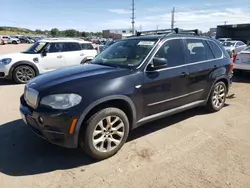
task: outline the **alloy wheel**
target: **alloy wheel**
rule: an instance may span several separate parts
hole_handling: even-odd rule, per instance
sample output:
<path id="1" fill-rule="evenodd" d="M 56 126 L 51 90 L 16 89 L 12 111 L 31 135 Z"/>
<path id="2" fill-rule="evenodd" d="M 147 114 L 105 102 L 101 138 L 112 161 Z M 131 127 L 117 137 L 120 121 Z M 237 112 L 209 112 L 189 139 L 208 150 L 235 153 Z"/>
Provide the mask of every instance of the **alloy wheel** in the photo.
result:
<path id="1" fill-rule="evenodd" d="M 219 108 L 224 105 L 226 95 L 226 91 L 225 87 L 222 87 L 224 86 L 220 84 L 216 86 L 213 93 L 212 101 L 213 105 L 217 108 Z"/>
<path id="2" fill-rule="evenodd" d="M 26 83 L 30 80 L 35 76 L 34 73 L 34 72 L 31 68 L 27 67 L 21 67 L 17 69 L 16 73 L 16 77 L 18 80 L 19 81 L 22 83 Z"/>
<path id="3" fill-rule="evenodd" d="M 108 116 L 101 120 L 96 126 L 94 130 L 92 138 L 92 142 L 96 150 L 98 150 L 100 152 L 109 152 L 113 150 L 118 147 L 121 143 L 125 134 L 125 127 L 124 123 L 121 118 L 115 115 L 110 115 L 112 116 Z"/>

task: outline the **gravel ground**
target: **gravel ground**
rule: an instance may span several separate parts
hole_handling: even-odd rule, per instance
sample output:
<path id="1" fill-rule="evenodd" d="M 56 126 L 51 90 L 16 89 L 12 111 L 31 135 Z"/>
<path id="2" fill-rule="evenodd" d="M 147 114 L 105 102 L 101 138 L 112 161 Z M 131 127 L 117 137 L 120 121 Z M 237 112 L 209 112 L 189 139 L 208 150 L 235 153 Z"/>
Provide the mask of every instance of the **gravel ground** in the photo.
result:
<path id="1" fill-rule="evenodd" d="M 23 91 L 24 85 L 17 85 L 1 80 L 0 85 L 0 133 L 0 188 L 34 188 L 38 187 L 57 188 L 61 187 L 73 188 L 115 187 L 113 188 L 148 187 L 185 188 L 189 187 L 202 188 L 250 188 L 250 118 L 249 114 L 250 106 L 249 94 L 250 90 L 250 74 L 245 74 L 239 78 L 235 78 L 231 92 L 236 93 L 236 98 L 227 99 L 226 105 L 220 112 L 209 114 L 201 108 L 193 109 L 143 126 L 132 132 L 128 141 L 117 155 L 101 162 L 95 162 L 88 158 L 85 154 L 78 150 L 61 148 L 48 143 L 34 135 L 20 119 L 19 110 L 19 98 Z M 18 45 L 13 47 L 20 50 Z"/>

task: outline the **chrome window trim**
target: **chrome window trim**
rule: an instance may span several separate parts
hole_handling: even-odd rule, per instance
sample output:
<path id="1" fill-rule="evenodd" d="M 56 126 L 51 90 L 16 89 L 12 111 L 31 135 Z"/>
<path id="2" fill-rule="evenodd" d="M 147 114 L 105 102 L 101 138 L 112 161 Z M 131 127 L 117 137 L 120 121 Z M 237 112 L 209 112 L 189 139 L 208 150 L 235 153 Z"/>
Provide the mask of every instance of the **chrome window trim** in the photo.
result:
<path id="1" fill-rule="evenodd" d="M 171 101 L 185 97 L 198 93 L 205 91 L 202 89 L 199 90 L 195 91 L 182 95 L 168 99 L 152 103 L 151 103 L 147 105 L 148 107 L 160 104 Z"/>
<path id="2" fill-rule="evenodd" d="M 147 71 L 146 69 L 150 62 L 152 62 L 152 61 L 154 57 L 158 51 L 162 46 L 166 42 L 170 40 L 180 39 L 182 40 L 189 39 L 193 39 L 209 41 L 213 42 L 220 50 L 222 54 L 223 55 L 219 58 L 216 58 L 208 60 L 196 62 L 188 63 L 181 65 L 173 67 L 168 67 L 161 69 L 159 69 L 154 71 L 152 72 L 157 72 L 160 71 L 173 69 L 187 66 L 192 65 L 204 63 L 216 60 L 219 60 L 224 58 L 224 54 L 222 50 L 221 51 L 221 47 L 217 44 L 213 40 L 209 39 L 194 37 L 178 37 L 174 38 L 168 38 L 161 41 L 158 43 L 162 42 L 162 44 L 160 44 L 147 63 L 144 69 L 144 72 L 151 72 L 153 71 Z M 146 57 L 142 64 L 138 67 L 136 68 L 140 68 L 144 63 L 144 61 L 149 57 Z M 149 56 L 149 55 L 151 52 L 147 55 Z M 208 45 L 210 46 L 209 42 Z M 155 49 L 154 47 L 152 50 Z M 157 42 L 156 46 L 158 44 Z M 214 54 L 213 50 L 212 51 Z"/>

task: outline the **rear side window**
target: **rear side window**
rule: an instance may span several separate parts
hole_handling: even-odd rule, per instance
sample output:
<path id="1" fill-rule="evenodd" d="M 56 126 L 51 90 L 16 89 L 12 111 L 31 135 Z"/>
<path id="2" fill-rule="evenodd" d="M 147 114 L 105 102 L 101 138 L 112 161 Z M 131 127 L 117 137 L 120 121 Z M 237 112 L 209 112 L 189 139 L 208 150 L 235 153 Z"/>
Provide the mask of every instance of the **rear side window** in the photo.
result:
<path id="1" fill-rule="evenodd" d="M 195 39 L 186 39 L 186 42 L 188 51 L 189 63 L 191 63 L 203 61 L 214 59 L 213 53 L 211 49 L 205 40 Z"/>
<path id="2" fill-rule="evenodd" d="M 222 51 L 215 42 L 212 41 L 208 41 L 213 51 L 215 58 L 221 58 L 222 56 Z"/>
<path id="3" fill-rule="evenodd" d="M 64 46 L 64 51 L 68 52 L 71 51 L 77 51 L 81 50 L 81 48 L 79 44 L 80 43 L 75 43 L 69 42 L 71 43 L 65 43 Z"/>
<path id="4" fill-rule="evenodd" d="M 80 44 L 82 49 L 85 50 L 92 50 L 95 48 L 91 45 L 93 44 L 87 43 L 83 43 L 81 44 Z"/>

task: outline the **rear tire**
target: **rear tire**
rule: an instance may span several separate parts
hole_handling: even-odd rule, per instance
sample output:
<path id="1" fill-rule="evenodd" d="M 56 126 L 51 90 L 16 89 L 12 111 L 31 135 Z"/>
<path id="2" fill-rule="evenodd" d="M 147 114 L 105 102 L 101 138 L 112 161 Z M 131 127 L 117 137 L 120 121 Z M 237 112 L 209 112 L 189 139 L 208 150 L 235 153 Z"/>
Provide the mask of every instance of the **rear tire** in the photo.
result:
<path id="1" fill-rule="evenodd" d="M 16 44 L 17 46 L 17 41 L 12 41 L 12 44 Z"/>
<path id="2" fill-rule="evenodd" d="M 223 107 L 224 106 L 227 94 L 227 88 L 224 82 L 220 81 L 213 86 L 213 87 L 210 94 L 209 98 L 207 102 L 206 107 L 210 112 L 215 112 L 220 111 Z"/>
<path id="3" fill-rule="evenodd" d="M 16 83 L 21 84 L 25 84 L 29 82 L 30 80 L 36 76 L 35 70 L 31 67 L 26 65 L 21 65 L 17 67 L 16 67 L 13 72 L 13 78 Z"/>
<path id="4" fill-rule="evenodd" d="M 82 148 L 88 155 L 97 160 L 102 160 L 110 157 L 114 155 L 119 151 L 126 141 L 128 137 L 129 131 L 129 122 L 127 117 L 125 113 L 121 110 L 117 108 L 113 108 L 109 107 L 111 108 L 106 108 L 99 111 L 90 117 L 87 121 L 83 131 L 81 131 L 79 136 L 81 149 Z"/>

